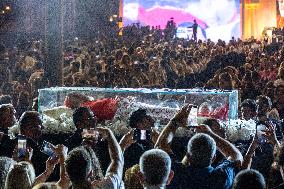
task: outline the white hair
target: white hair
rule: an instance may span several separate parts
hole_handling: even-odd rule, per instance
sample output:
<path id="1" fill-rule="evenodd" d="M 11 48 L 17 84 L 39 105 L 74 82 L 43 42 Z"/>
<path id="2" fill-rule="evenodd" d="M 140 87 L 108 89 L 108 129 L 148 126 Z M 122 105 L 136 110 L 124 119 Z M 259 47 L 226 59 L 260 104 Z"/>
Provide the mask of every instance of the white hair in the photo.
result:
<path id="1" fill-rule="evenodd" d="M 9 172 L 6 179 L 5 185 L 5 189 L 28 189 L 32 188 L 33 185 L 35 180 L 35 171 L 32 165 L 28 162 L 23 161 L 16 164 L 14 166 Z"/>
<path id="2" fill-rule="evenodd" d="M 2 156 L 1 158 L 0 156 L 0 171 L 1 169 L 0 174 L 0 189 L 4 189 L 5 185 L 6 178 L 9 172 L 13 166 L 15 163 L 16 165 L 16 161 L 15 161 L 11 158 Z"/>
<path id="3" fill-rule="evenodd" d="M 210 165 L 211 165 L 213 157 L 215 156 L 216 150 L 216 143 L 213 138 L 206 134 L 197 134 L 191 138 L 188 143 L 187 150 L 188 154 L 190 157 L 190 163 L 194 166 L 203 167 L 207 167 Z"/>
<path id="4" fill-rule="evenodd" d="M 170 173 L 171 167 L 171 160 L 168 154 L 162 150 L 157 149 L 153 149 L 145 152 L 143 154 L 140 158 L 140 170 L 143 175 L 145 180 L 145 184 L 149 185 L 150 186 L 165 185 L 168 179 Z"/>

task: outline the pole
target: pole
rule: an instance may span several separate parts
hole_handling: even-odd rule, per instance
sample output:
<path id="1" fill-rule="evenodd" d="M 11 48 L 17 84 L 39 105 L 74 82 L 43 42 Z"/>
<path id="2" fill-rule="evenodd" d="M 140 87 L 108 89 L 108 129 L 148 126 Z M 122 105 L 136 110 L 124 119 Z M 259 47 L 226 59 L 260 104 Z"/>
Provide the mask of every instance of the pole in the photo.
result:
<path id="1" fill-rule="evenodd" d="M 45 0 L 45 11 L 46 14 L 45 19 L 45 43 L 46 61 L 44 64 L 45 72 L 45 76 L 49 79 L 51 87 L 58 86 L 62 86 L 63 82 L 63 76 L 62 72 L 63 68 L 63 27 L 63 6 L 62 4 L 63 0 Z"/>

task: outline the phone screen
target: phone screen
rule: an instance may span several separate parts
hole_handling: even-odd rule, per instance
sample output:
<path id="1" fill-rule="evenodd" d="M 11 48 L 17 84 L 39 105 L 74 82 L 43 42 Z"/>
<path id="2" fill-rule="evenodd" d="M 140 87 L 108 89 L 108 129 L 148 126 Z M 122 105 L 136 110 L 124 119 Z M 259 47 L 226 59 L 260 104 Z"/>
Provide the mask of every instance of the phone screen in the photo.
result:
<path id="1" fill-rule="evenodd" d="M 41 152 L 42 152 L 53 158 L 56 158 L 56 154 L 53 149 L 54 147 L 52 144 L 46 141 L 43 141 L 42 147 L 41 148 Z"/>
<path id="2" fill-rule="evenodd" d="M 198 126 L 197 118 L 198 112 L 198 107 L 196 106 L 192 106 L 191 110 L 188 116 L 188 126 Z"/>
<path id="3" fill-rule="evenodd" d="M 134 133 L 133 139 L 136 140 L 143 141 L 152 139 L 151 138 L 151 131 L 149 130 L 144 130 L 136 129 L 135 128 Z"/>
<path id="4" fill-rule="evenodd" d="M 18 139 L 18 157 L 21 158 L 25 157 L 27 151 L 26 144 L 27 143 L 26 139 Z"/>
<path id="5" fill-rule="evenodd" d="M 266 129 L 266 126 L 262 124 L 258 125 L 257 124 L 257 129 L 258 141 L 261 145 L 262 144 L 266 142 L 266 137 L 265 139 L 264 133 Z"/>

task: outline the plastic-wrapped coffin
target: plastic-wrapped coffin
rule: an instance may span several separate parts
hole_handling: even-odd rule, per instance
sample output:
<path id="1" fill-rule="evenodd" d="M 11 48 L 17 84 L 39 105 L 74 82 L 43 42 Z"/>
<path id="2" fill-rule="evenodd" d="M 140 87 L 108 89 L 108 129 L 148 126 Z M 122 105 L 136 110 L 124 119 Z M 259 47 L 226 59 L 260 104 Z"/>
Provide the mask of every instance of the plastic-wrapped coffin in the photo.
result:
<path id="1" fill-rule="evenodd" d="M 56 87 L 56 88 L 39 89 L 39 112 L 51 119 L 59 120 L 61 124 L 65 122 L 62 118 L 67 119 L 72 115 L 72 110 L 80 106 L 87 106 L 92 109 L 100 121 L 107 121 L 113 124 L 119 122 L 127 125 L 127 121 L 131 112 L 139 108 L 143 108 L 147 109 L 150 115 L 161 124 L 166 124 L 184 104 L 189 103 L 199 106 L 198 115 L 200 117 L 209 117 L 216 118 L 223 121 L 228 121 L 237 119 L 238 93 L 237 91 L 228 91 L 208 90 L 192 89 L 184 90 L 178 89 L 174 90 L 166 89 L 133 89 L 125 88 L 121 89 L 99 88 L 87 88 L 83 87 L 75 88 Z"/>

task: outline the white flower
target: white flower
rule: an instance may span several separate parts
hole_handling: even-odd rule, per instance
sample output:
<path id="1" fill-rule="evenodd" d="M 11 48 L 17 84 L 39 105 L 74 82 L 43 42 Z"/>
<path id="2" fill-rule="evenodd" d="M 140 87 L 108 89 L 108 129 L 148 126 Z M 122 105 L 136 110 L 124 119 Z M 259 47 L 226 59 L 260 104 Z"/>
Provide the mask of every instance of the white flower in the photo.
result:
<path id="1" fill-rule="evenodd" d="M 231 120 L 229 126 L 228 124 L 227 132 L 227 136 L 229 141 L 234 142 L 238 140 L 249 140 L 252 135 L 254 135 L 255 131 L 256 125 L 255 121 L 251 120 L 245 121 L 247 120 L 243 120 L 237 119 L 239 120 Z"/>

